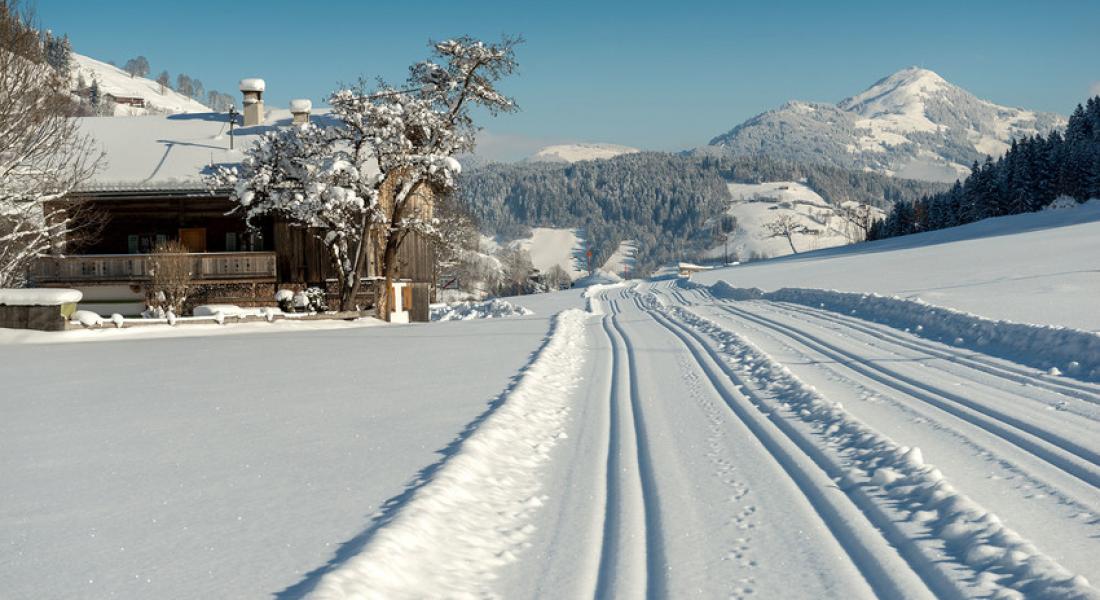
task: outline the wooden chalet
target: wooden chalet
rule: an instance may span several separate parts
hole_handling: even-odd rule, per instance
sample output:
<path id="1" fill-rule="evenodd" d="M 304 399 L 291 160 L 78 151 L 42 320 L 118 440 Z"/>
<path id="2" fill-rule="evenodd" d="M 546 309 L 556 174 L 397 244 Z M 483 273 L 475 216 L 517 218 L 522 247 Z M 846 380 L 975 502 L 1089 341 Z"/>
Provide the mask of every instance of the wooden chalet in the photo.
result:
<path id="1" fill-rule="evenodd" d="M 338 296 L 336 279 L 328 252 L 309 230 L 277 219 L 267 219 L 249 228 L 227 191 L 212 192 L 203 185 L 200 175 L 214 164 L 237 163 L 256 134 L 291 122 L 291 116 L 262 109 L 262 89 L 245 91 L 255 100 L 245 108 L 246 121 L 230 150 L 224 114 L 127 117 L 89 119 L 86 129 L 106 146 L 107 170 L 88 186 L 71 194 L 65 200 L 78 202 L 105 221 L 102 233 L 92 242 L 76 246 L 68 241 L 60 243 L 53 254 L 37 260 L 28 275 L 32 286 L 77 288 L 85 294 L 80 308 L 105 314 L 138 315 L 144 308 L 151 252 L 159 243 L 177 239 L 191 251 L 193 279 L 197 287 L 195 304 L 222 303 L 250 306 L 274 305 L 276 290 L 319 287 L 329 292 L 332 305 Z M 429 301 L 434 283 L 434 248 L 429 240 L 410 235 L 401 247 L 398 271 L 403 305 L 411 321 L 427 321 Z M 377 257 L 372 256 L 359 300 L 363 308 L 374 306 L 379 271 Z M 246 80 L 254 88 L 257 80 Z"/>

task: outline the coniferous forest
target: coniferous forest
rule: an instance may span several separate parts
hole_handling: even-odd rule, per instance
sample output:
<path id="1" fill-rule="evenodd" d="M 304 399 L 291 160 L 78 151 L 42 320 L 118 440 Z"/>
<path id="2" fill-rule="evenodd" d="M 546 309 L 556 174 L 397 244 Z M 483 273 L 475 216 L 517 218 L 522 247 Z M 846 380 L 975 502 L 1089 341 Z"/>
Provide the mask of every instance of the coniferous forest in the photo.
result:
<path id="1" fill-rule="evenodd" d="M 832 204 L 855 201 L 883 208 L 946 189 L 942 184 L 900 179 L 873 173 L 851 171 L 826 165 L 808 165 L 751 157 L 734 157 L 712 150 L 677 154 L 642 152 L 603 160 L 561 163 L 492 164 L 463 174 L 458 197 L 478 221 L 481 232 L 513 240 L 528 235 L 531 227 L 582 227 L 595 264 L 601 264 L 624 239 L 637 242 L 636 269 L 642 274 L 670 261 L 689 259 L 715 244 L 715 224 L 730 202 L 727 182 L 803 181 Z"/>
<path id="2" fill-rule="evenodd" d="M 971 175 L 944 192 L 928 195 L 913 201 L 895 203 L 885 220 L 878 222 L 869 233 L 868 239 L 879 239 L 962 225 L 987 218 L 1038 211 L 1060 197 L 1069 197 L 1079 201 L 1100 197 L 1100 95 L 1088 100 L 1084 106 L 1078 105 L 1069 119 L 1065 132 L 1054 131 L 1047 136 L 1033 136 L 1014 141 L 1005 155 L 995 161 L 987 157 L 983 164 L 974 163 Z"/>

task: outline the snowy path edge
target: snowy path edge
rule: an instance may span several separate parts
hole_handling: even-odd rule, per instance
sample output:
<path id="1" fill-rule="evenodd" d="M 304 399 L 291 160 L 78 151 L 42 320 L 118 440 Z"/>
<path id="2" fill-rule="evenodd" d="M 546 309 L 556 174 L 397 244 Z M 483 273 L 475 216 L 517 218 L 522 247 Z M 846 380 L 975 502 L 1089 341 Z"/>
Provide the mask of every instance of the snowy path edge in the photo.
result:
<path id="1" fill-rule="evenodd" d="M 764 300 L 796 304 L 859 318 L 909 332 L 915 335 L 952 346 L 966 348 L 1058 374 L 1065 374 L 1086 381 L 1100 381 L 1100 334 L 1073 328 L 995 320 L 914 299 L 882 296 L 877 294 L 801 288 L 784 288 L 770 292 L 754 288 L 738 288 L 724 281 L 709 286 L 688 282 L 680 282 L 682 287 L 706 290 L 716 298 L 730 300 Z"/>
<path id="2" fill-rule="evenodd" d="M 309 598 L 324 600 L 355 598 L 429 597 L 490 594 L 489 585 L 495 578 L 497 569 L 516 560 L 516 554 L 530 544 L 526 541 L 535 530 L 532 520 L 545 498 L 539 495 L 543 466 L 549 461 L 552 448 L 564 437 L 572 398 L 584 362 L 587 340 L 584 327 L 590 313 L 572 308 L 556 315 L 549 339 L 510 391 L 506 392 L 499 407 L 441 465 L 428 482 L 422 485 L 388 523 L 379 528 L 359 553 L 323 576 Z"/>

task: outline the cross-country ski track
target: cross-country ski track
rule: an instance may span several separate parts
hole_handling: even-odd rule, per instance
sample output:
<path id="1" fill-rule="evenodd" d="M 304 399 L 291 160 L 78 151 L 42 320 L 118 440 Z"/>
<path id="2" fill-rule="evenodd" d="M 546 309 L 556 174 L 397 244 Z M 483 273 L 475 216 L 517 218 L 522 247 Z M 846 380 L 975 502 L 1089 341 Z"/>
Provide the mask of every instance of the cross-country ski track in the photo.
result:
<path id="1" fill-rule="evenodd" d="M 735 301 L 716 296 L 709 288 L 668 280 L 593 287 L 588 295 L 589 316 L 571 310 L 496 409 L 358 554 L 320 582 L 319 597 L 344 598 L 333 582 L 367 597 L 451 591 L 498 597 L 704 598 L 1100 598 L 1090 581 L 1100 577 L 1100 455 L 1095 433 L 1100 417 L 1100 386 L 935 342 L 852 315 L 798 304 L 763 300 Z M 522 417 L 555 414 L 557 418 L 525 423 Z M 498 556 L 489 570 L 473 557 Z M 579 386 L 563 386 L 563 373 L 578 380 Z"/>

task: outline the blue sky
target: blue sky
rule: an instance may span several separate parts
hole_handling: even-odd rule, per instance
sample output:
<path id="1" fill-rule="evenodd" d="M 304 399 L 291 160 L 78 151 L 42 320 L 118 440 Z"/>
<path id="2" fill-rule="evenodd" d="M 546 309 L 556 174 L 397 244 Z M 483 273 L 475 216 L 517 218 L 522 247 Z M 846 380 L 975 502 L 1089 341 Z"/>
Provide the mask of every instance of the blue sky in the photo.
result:
<path id="1" fill-rule="evenodd" d="M 466 34 L 488 38 L 520 33 L 528 41 L 518 52 L 522 71 L 501 87 L 517 99 L 523 111 L 483 122 L 495 153 L 521 153 L 545 143 L 577 141 L 611 142 L 658 150 L 675 150 L 702 144 L 745 119 L 790 99 L 836 102 L 861 91 L 880 78 L 908 65 L 924 66 L 980 96 L 1002 104 L 1066 113 L 1091 93 L 1100 93 L 1100 0 L 921 2 L 714 2 L 687 0 L 659 2 L 499 2 L 255 1 L 121 2 L 77 0 L 39 0 L 36 9 L 43 26 L 70 35 L 78 52 L 120 64 L 138 54 L 148 57 L 154 71 L 185 72 L 202 80 L 207 88 L 234 93 L 240 77 L 260 76 L 268 80 L 267 104 L 285 105 L 290 98 L 307 97 L 319 101 L 342 81 L 353 81 L 361 75 L 401 80 L 408 65 L 427 56 L 427 39 Z"/>

